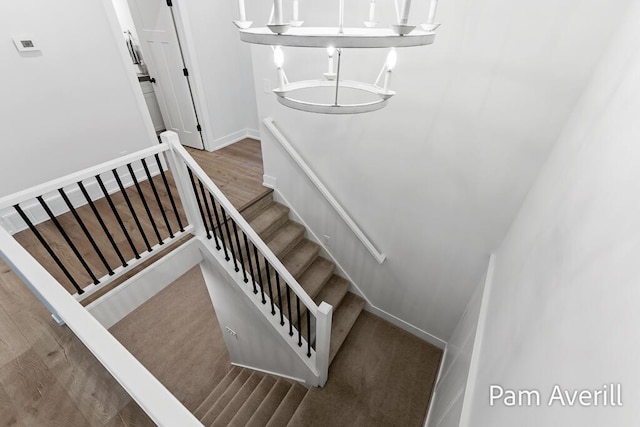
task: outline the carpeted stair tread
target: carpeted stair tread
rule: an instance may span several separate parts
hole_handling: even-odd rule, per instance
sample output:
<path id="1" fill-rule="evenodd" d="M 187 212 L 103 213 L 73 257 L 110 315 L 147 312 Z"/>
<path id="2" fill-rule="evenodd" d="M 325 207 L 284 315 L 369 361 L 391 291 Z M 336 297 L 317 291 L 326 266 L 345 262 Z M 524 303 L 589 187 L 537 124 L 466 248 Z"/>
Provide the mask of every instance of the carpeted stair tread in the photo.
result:
<path id="1" fill-rule="evenodd" d="M 296 383 L 295 382 L 289 390 L 287 394 L 278 407 L 266 425 L 266 427 L 277 427 L 286 426 L 289 421 L 295 412 L 300 403 L 306 394 L 308 390 L 304 387 Z"/>
<path id="2" fill-rule="evenodd" d="M 326 284 L 333 274 L 335 266 L 332 262 L 322 257 L 318 256 L 305 272 L 298 278 L 298 282 L 312 299 L 314 298 Z M 294 324 L 297 322 L 297 312 L 294 306 L 292 306 L 292 315 L 290 318 Z M 303 303 L 301 306 L 301 316 L 306 312 L 306 307 Z M 284 313 L 289 319 L 288 310 L 285 304 Z"/>
<path id="3" fill-rule="evenodd" d="M 266 375 L 243 404 L 237 411 L 235 415 L 231 420 L 228 425 L 234 427 L 244 427 L 248 422 L 276 383 L 276 379 L 274 377 Z"/>
<path id="4" fill-rule="evenodd" d="M 306 230 L 301 224 L 288 220 L 284 225 L 274 232 L 272 236 L 266 242 L 268 246 L 278 258 L 282 258 L 286 256 L 291 249 L 300 242 L 304 236 Z"/>
<path id="5" fill-rule="evenodd" d="M 260 383 L 265 375 L 254 371 L 232 399 L 217 416 L 211 425 L 213 427 L 223 427 L 229 425 L 230 422 L 249 397 Z"/>
<path id="6" fill-rule="evenodd" d="M 314 261 L 318 255 L 320 250 L 320 246 L 309 239 L 303 238 L 282 260 L 283 265 L 284 265 L 293 277 L 297 278 L 307 270 Z"/>
<path id="7" fill-rule="evenodd" d="M 288 220 L 289 208 L 277 202 L 272 202 L 259 214 L 254 219 L 249 222 L 250 226 L 264 239 L 271 235 L 275 231 L 279 228 Z"/>
<path id="8" fill-rule="evenodd" d="M 329 362 L 332 362 L 351 329 L 365 305 L 365 301 L 360 297 L 350 292 L 348 292 L 344 297 L 338 307 L 334 309 L 332 321 Z"/>
<path id="9" fill-rule="evenodd" d="M 247 222 L 250 222 L 269 206 L 273 201 L 273 189 L 264 194 L 259 198 L 250 202 L 245 206 L 239 209 L 240 212 Z"/>
<path id="10" fill-rule="evenodd" d="M 201 419 L 207 412 L 225 390 L 229 387 L 239 374 L 242 370 L 240 368 L 233 366 L 227 374 L 218 384 L 193 413 L 196 418 Z"/>
<path id="11" fill-rule="evenodd" d="M 284 379 L 278 379 L 272 388 L 259 406 L 246 425 L 248 427 L 264 427 L 269 421 L 288 392 L 292 385 Z"/>
<path id="12" fill-rule="evenodd" d="M 350 284 L 348 280 L 334 274 L 324 286 L 318 295 L 312 300 L 318 305 L 324 301 L 325 302 L 333 307 L 334 314 L 349 291 Z M 300 327 L 302 330 L 303 335 L 307 333 L 307 316 L 303 316 L 306 311 L 306 306 L 301 311 L 302 319 L 300 322 Z M 311 343 L 315 342 L 315 330 L 311 329 Z M 331 332 L 333 335 L 333 330 Z"/>
<path id="13" fill-rule="evenodd" d="M 233 381 L 223 392 L 208 410 L 204 416 L 200 418 L 201 422 L 205 425 L 209 425 L 214 421 L 217 416 L 227 405 L 241 388 L 251 375 L 251 371 L 243 369 L 241 371 Z"/>

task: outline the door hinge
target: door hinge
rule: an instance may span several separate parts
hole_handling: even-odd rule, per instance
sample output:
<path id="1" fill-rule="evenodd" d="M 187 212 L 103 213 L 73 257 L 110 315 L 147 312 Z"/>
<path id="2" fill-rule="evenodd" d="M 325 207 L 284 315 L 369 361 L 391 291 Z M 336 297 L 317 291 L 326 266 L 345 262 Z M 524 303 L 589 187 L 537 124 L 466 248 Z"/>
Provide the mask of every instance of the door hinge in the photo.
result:
<path id="1" fill-rule="evenodd" d="M 188 72 L 187 68 L 183 68 L 183 73 L 185 77 L 188 77 L 189 76 L 189 72 Z"/>
<path id="2" fill-rule="evenodd" d="M 200 124 L 196 124 L 198 125 L 196 127 L 197 131 L 201 132 L 202 130 L 202 128 Z"/>
<path id="3" fill-rule="evenodd" d="M 168 7 L 172 7 L 173 6 L 172 1 L 173 0 L 166 0 L 167 5 Z"/>

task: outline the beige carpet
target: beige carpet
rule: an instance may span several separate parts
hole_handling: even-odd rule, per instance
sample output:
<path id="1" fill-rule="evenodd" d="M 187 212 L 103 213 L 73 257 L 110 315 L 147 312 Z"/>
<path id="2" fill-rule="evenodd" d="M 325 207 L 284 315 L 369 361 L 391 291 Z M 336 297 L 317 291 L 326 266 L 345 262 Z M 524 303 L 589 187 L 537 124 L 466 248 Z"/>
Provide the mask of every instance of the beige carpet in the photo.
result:
<path id="1" fill-rule="evenodd" d="M 299 426 L 422 426 L 442 354 L 440 350 L 371 314 L 363 311 L 330 368 L 329 380 L 323 389 L 313 388 L 305 395 L 288 425 Z M 199 269 L 195 268 L 113 327 L 111 331 L 151 372 L 191 410 L 195 410 L 231 369 L 222 336 Z"/>

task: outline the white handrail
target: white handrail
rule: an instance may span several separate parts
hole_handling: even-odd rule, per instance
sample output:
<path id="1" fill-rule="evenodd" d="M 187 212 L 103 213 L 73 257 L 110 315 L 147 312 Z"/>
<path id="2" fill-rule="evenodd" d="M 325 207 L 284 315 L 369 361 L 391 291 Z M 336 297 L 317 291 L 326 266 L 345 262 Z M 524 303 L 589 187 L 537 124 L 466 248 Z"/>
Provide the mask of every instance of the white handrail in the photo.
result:
<path id="1" fill-rule="evenodd" d="M 206 173 L 193 159 L 179 142 L 175 133 L 166 132 L 162 134 L 163 141 L 170 145 L 172 150 L 179 155 L 197 177 L 222 205 L 227 213 L 243 231 L 269 263 L 278 273 L 283 280 L 288 284 L 291 289 L 300 299 L 310 312 L 317 318 L 318 312 L 318 306 L 270 249 L 263 241 L 243 217 L 239 213 L 223 193 L 219 189 Z"/>
<path id="2" fill-rule="evenodd" d="M 387 257 L 379 251 L 335 198 L 309 166 L 302 158 L 276 126 L 272 118 L 266 118 L 262 121 L 266 127 L 296 163 L 309 179 L 316 187 L 338 214 L 376 260 L 381 265 Z"/>
<path id="3" fill-rule="evenodd" d="M 166 426 L 203 426 L 188 409 L 170 392 L 116 339 L 49 274 L 4 228 L 0 226 L 0 256 L 47 307 L 66 324 L 157 425 Z"/>
<path id="4" fill-rule="evenodd" d="M 168 146 L 162 144 L 158 144 L 146 149 L 82 170 L 28 189 L 0 198 L 0 211 L 27 200 L 31 200 L 37 197 L 70 185 L 75 184 L 83 180 L 125 165 L 132 162 L 168 150 Z"/>

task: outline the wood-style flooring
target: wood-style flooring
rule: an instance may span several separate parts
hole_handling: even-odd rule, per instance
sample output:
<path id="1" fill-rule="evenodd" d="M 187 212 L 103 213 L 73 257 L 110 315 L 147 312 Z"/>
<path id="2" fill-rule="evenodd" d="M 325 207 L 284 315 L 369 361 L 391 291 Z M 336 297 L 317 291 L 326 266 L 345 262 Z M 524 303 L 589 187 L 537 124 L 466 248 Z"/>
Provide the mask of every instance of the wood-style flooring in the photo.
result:
<path id="1" fill-rule="evenodd" d="M 119 385 L 67 327 L 59 327 L 51 318 L 48 312 L 9 268 L 0 260 L 0 425 L 13 426 L 128 426 L 153 425 L 150 421 Z M 262 186 L 262 162 L 260 142 L 247 139 L 213 153 L 190 151 L 202 167 L 236 207 L 241 208 L 270 191 Z M 70 284 L 29 232 L 21 232 L 15 236 L 68 290 L 74 291 Z M 100 274 L 106 274 L 106 268 L 100 263 L 88 242 L 84 242 L 80 249 L 88 264 Z M 46 238 L 62 249 L 65 243 L 50 222 L 39 225 Z M 90 283 L 88 276 L 69 250 L 63 257 L 72 264 L 73 273 L 83 280 L 83 284 Z M 88 208 L 83 206 L 78 212 L 98 238 L 102 232 Z M 78 241 L 85 239 L 70 215 L 62 215 L 60 221 Z M 142 247 L 141 237 L 136 234 L 136 226 L 130 216 L 124 220 L 137 247 Z M 112 216 L 106 218 L 110 229 L 119 229 Z M 154 235 L 148 220 L 142 226 L 149 236 Z M 106 254 L 108 262 L 116 264 L 115 254 Z M 126 243 L 122 246 L 126 259 L 134 254 L 126 252 Z M 115 238 L 124 244 L 124 235 Z M 123 199 L 116 198 L 115 202 L 121 206 Z M 162 235 L 168 232 L 160 224 Z M 148 191 L 147 184 L 143 183 L 143 191 Z M 109 212 L 103 205 L 101 211 Z M 158 209 L 150 202 L 151 209 Z"/>

